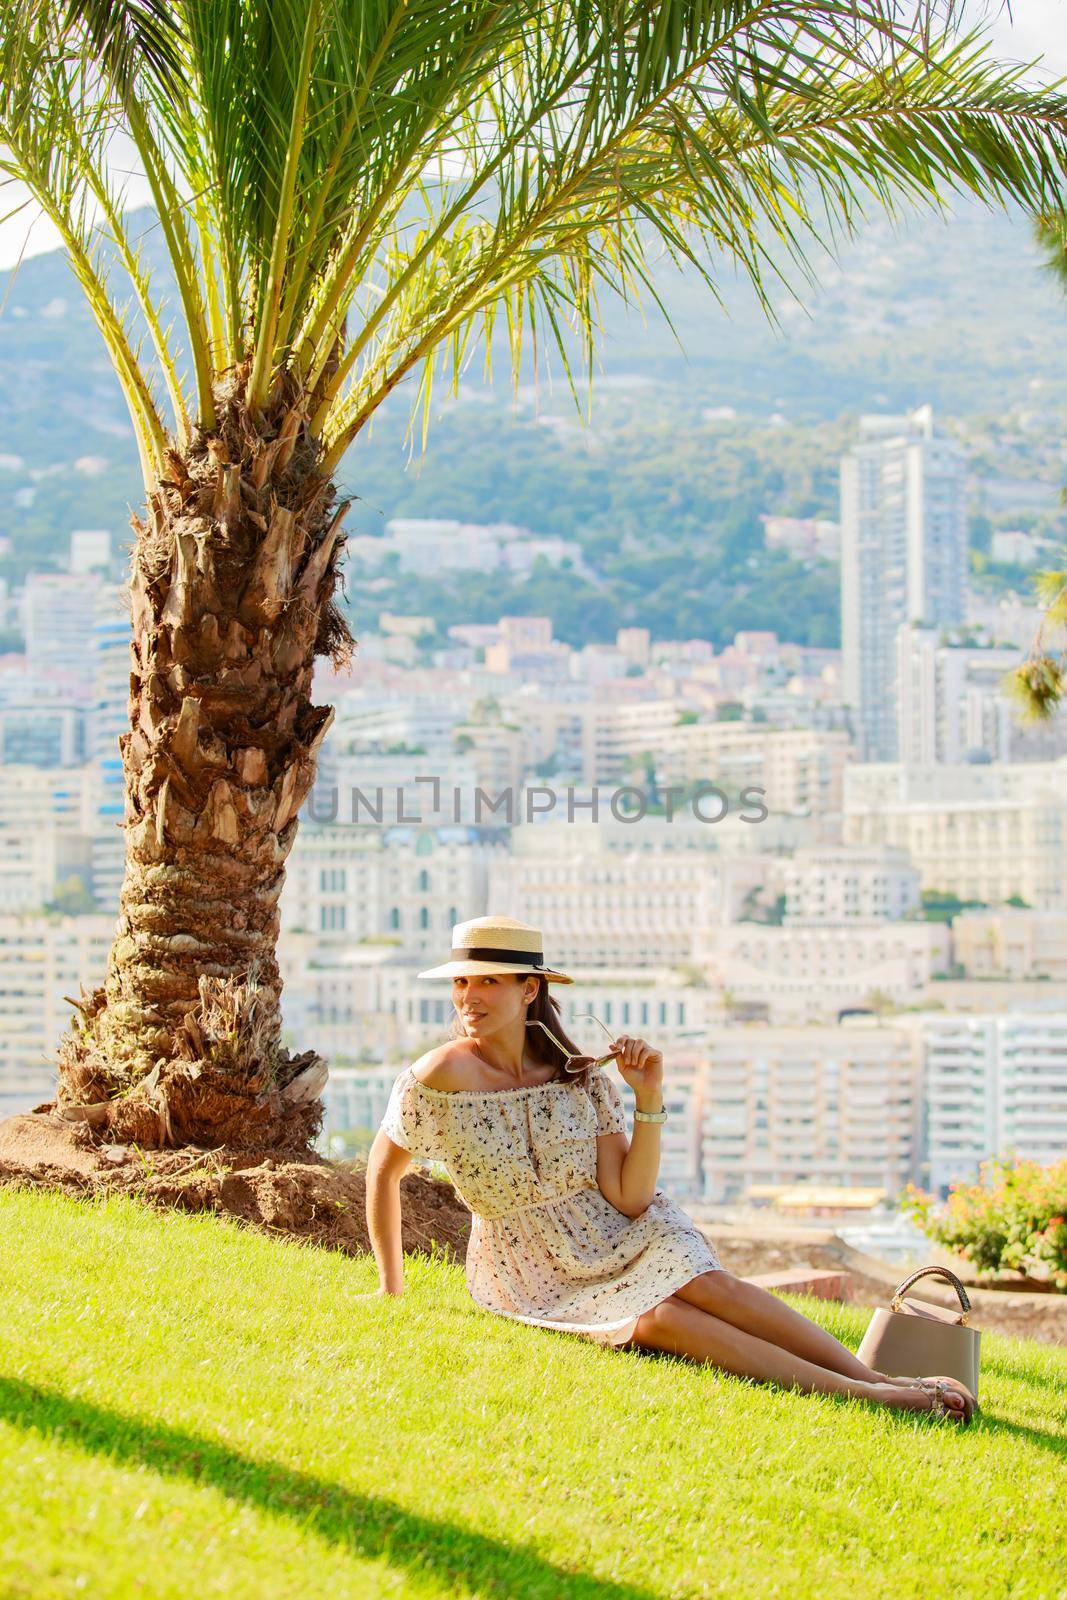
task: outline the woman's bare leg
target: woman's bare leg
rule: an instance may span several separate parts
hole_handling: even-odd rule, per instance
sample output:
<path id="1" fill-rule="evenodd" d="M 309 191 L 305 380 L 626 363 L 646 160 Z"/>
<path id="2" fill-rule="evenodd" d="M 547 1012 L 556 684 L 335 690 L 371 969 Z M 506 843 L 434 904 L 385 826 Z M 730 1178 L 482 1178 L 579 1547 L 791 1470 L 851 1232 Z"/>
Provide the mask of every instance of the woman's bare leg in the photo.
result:
<path id="1" fill-rule="evenodd" d="M 820 1366 L 701 1310 L 691 1303 L 672 1294 L 639 1318 L 631 1343 L 685 1357 L 744 1377 L 773 1382 L 785 1388 L 797 1387 L 806 1393 L 842 1394 L 904 1409 L 929 1410 L 932 1402 L 920 1389 L 861 1380 Z"/>
<path id="2" fill-rule="evenodd" d="M 870 1383 L 882 1381 L 885 1375 L 867 1366 L 830 1333 L 772 1293 L 746 1281 L 723 1269 L 700 1274 L 674 1293 L 683 1300 L 716 1317 L 798 1356 L 822 1368 Z"/>
<path id="3" fill-rule="evenodd" d="M 826 1330 L 772 1293 L 721 1268 L 701 1274 L 675 1292 L 678 1297 L 719 1319 L 784 1349 L 820 1367 L 869 1384 L 887 1382 L 891 1376 L 865 1365 L 849 1349 Z M 964 1385 L 953 1379 L 945 1379 L 947 1386 L 966 1396 L 968 1407 L 973 1408 L 974 1398 Z"/>

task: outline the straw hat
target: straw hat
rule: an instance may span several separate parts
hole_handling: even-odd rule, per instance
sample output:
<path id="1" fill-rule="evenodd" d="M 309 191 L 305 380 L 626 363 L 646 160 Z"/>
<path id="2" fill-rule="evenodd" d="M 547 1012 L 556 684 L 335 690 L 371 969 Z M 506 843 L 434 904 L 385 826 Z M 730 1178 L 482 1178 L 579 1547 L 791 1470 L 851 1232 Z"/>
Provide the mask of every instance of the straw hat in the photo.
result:
<path id="1" fill-rule="evenodd" d="M 572 977 L 544 965 L 541 930 L 512 918 L 500 916 L 489 916 L 472 919 L 453 926 L 451 961 L 417 974 L 419 978 L 448 978 L 503 973 L 531 973 L 541 975 L 549 982 L 573 983 Z"/>

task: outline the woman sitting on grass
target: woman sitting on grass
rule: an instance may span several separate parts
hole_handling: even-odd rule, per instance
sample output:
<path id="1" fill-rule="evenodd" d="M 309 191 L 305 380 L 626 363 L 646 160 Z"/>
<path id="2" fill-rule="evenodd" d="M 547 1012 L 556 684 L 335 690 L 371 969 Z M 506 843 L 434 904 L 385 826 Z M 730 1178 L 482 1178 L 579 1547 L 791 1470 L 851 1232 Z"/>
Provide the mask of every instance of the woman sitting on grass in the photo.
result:
<path id="1" fill-rule="evenodd" d="M 955 1379 L 890 1377 L 865 1365 L 832 1335 L 775 1296 L 722 1269 L 715 1251 L 682 1210 L 656 1184 L 660 1160 L 663 1056 L 642 1039 L 621 1035 L 598 1061 L 577 1051 L 563 1030 L 548 985 L 574 980 L 544 965 L 540 930 L 504 916 L 458 923 L 453 930 L 452 960 L 418 976 L 450 979 L 457 1017 L 452 1038 L 399 1073 L 367 1163 L 367 1220 L 384 1296 L 404 1291 L 399 1183 L 413 1156 L 441 1160 L 472 1216 L 465 1275 L 473 1300 L 488 1312 L 621 1348 L 639 1346 L 680 1355 L 741 1375 L 811 1392 L 847 1395 L 967 1423 L 978 1406 L 973 1394 Z M 630 1140 L 620 1092 L 602 1066 L 614 1058 L 637 1103 Z"/>

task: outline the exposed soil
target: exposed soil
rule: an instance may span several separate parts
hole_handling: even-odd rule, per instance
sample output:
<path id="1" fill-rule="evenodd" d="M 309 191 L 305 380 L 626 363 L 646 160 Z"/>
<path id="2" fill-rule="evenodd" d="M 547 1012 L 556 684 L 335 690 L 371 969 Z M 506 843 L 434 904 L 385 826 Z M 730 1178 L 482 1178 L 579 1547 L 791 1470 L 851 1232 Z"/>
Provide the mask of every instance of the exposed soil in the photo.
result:
<path id="1" fill-rule="evenodd" d="M 272 1235 L 359 1255 L 368 1252 L 363 1165 L 331 1162 L 307 1148 L 140 1149 L 134 1145 L 108 1144 L 85 1123 L 72 1124 L 57 1114 L 51 1102 L 0 1123 L 0 1184 L 27 1184 L 85 1195 L 121 1193 L 161 1208 L 214 1213 Z M 742 1277 L 799 1266 L 849 1272 L 851 1303 L 863 1306 L 887 1305 L 905 1271 L 850 1248 L 831 1231 L 805 1234 L 698 1223 L 716 1246 L 723 1266 Z M 447 1259 L 463 1264 L 471 1217 L 449 1183 L 411 1171 L 401 1180 L 403 1249 L 408 1252 L 438 1247 Z M 1067 1296 L 968 1287 L 973 1309 L 969 1324 L 980 1329 L 1055 1343 L 1067 1343 Z M 929 1278 L 908 1293 L 942 1304 L 958 1304 L 949 1287 Z M 958 1262 L 959 1275 L 966 1282 L 967 1264 Z"/>
<path id="2" fill-rule="evenodd" d="M 220 1214 L 268 1233 L 358 1255 L 370 1250 L 365 1214 L 365 1182 L 362 1168 L 332 1162 L 307 1149 L 184 1148 L 140 1150 L 137 1146 L 104 1143 L 86 1125 L 67 1122 L 48 1104 L 0 1123 L 0 1184 L 19 1183 L 83 1194 L 122 1193 L 159 1207 Z M 464 1261 L 471 1215 L 447 1182 L 408 1172 L 401 1181 L 403 1250 L 426 1250 L 436 1241 L 449 1259 Z"/>
<path id="3" fill-rule="evenodd" d="M 849 1278 L 849 1304 L 887 1307 L 895 1290 L 909 1271 L 855 1250 L 831 1232 L 805 1236 L 799 1233 L 772 1238 L 734 1226 L 700 1225 L 715 1244 L 722 1264 L 741 1277 L 806 1265 L 818 1270 L 847 1271 Z M 952 1263 L 952 1268 L 965 1284 L 972 1309 L 968 1324 L 976 1329 L 1057 1344 L 1067 1344 L 1067 1295 L 980 1287 L 967 1280 L 974 1269 L 962 1261 Z M 907 1291 L 908 1297 L 959 1308 L 958 1297 L 945 1281 L 926 1277 Z M 945 1253 L 931 1248 L 931 1262 L 943 1260 Z"/>

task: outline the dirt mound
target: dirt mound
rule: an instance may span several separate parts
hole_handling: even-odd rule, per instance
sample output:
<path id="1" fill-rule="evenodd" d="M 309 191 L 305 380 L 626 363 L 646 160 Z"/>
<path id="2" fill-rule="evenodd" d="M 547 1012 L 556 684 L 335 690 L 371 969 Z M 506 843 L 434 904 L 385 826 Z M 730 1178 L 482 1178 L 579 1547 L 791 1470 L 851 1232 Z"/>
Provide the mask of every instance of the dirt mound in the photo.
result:
<path id="1" fill-rule="evenodd" d="M 70 1124 L 48 1104 L 0 1122 L 0 1183 L 20 1183 L 84 1194 L 122 1193 L 156 1206 L 196 1212 L 212 1211 L 273 1235 L 296 1239 L 357 1255 L 371 1249 L 366 1227 L 364 1168 L 330 1162 L 307 1148 L 287 1149 L 143 1149 L 101 1142 L 85 1124 Z M 401 1181 L 403 1250 L 428 1252 L 434 1242 L 452 1259 L 464 1261 L 471 1216 L 448 1183 L 409 1172 Z"/>
<path id="2" fill-rule="evenodd" d="M 802 1266 L 849 1273 L 850 1303 L 865 1307 L 888 1306 L 895 1289 L 907 1274 L 906 1269 L 896 1268 L 852 1250 L 828 1233 L 824 1242 L 786 1235 L 777 1240 L 756 1234 L 747 1237 L 741 1226 L 719 1227 L 701 1223 L 701 1227 L 716 1243 L 723 1265 L 740 1277 Z M 1067 1344 L 1067 1296 L 988 1289 L 970 1284 L 967 1289 L 972 1303 L 971 1327 L 1054 1344 Z M 954 1308 L 959 1304 L 953 1291 L 929 1277 L 909 1293 L 914 1297 Z"/>

